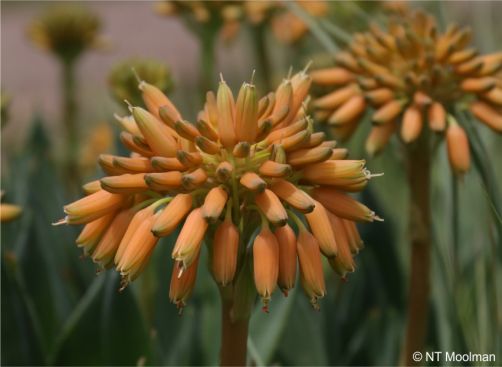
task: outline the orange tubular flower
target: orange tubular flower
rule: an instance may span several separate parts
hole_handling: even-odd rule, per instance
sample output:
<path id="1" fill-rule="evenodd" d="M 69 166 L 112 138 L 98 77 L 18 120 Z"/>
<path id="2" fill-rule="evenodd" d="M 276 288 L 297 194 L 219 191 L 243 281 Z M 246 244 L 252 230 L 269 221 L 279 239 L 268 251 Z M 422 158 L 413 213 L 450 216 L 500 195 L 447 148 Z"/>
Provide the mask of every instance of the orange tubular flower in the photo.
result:
<path id="1" fill-rule="evenodd" d="M 465 173 L 469 167 L 469 147 L 462 128 L 454 117 L 470 115 L 498 133 L 502 131 L 502 52 L 479 56 L 475 49 L 470 47 L 471 31 L 451 24 L 444 33 L 439 31 L 433 16 L 419 11 L 401 9 L 396 16 L 391 18 L 385 30 L 373 24 L 368 32 L 355 34 L 347 49 L 335 56 L 336 66 L 311 72 L 313 82 L 327 93 L 312 102 L 317 116 L 328 123 L 339 138 L 347 138 L 355 130 L 365 111 L 369 110 L 374 125 L 367 139 L 366 150 L 371 156 L 380 152 L 388 142 L 395 131 L 398 131 L 404 143 L 413 143 L 427 128 L 438 133 L 446 133 L 446 137 L 451 165 L 456 173 Z"/>
<path id="2" fill-rule="evenodd" d="M 320 252 L 338 265 L 337 253 L 344 270 L 353 271 L 353 257 L 363 246 L 352 220 L 369 221 L 378 219 L 372 211 L 346 194 L 362 190 L 372 176 L 366 169 L 364 160 L 346 160 L 346 149 L 335 149 L 336 141 L 325 141 L 325 133 L 314 133 L 312 119 L 303 113 L 302 106 L 308 95 L 311 78 L 303 71 L 281 83 L 276 92 L 268 94 L 260 99 L 253 84 L 245 82 L 236 97 L 223 79 L 216 93 L 210 92 L 195 124 L 186 121 L 169 99 L 153 86 L 143 82 L 139 83 L 147 109 L 130 106 L 132 116 L 123 118 L 122 143 L 135 152 L 129 157 L 102 156 L 100 161 L 108 176 L 85 185 L 86 197 L 64 207 L 66 218 L 59 223 L 87 224 L 76 242 L 103 268 L 114 266 L 123 276 L 123 287 L 138 276 L 147 264 L 159 239 L 181 229 L 172 249 L 172 257 L 175 263 L 171 284 L 170 299 L 179 307 L 184 307 L 194 286 L 199 258 L 205 243 L 208 248 L 212 275 L 224 294 L 245 295 L 243 299 L 234 299 L 232 313 L 236 318 L 248 314 L 256 294 L 250 285 L 254 285 L 267 310 L 273 291 L 279 286 L 285 294 L 294 287 L 298 260 L 304 288 L 315 307 L 325 292 Z M 335 215 L 339 219 L 339 234 L 333 231 L 330 218 Z M 261 230 L 254 240 L 253 235 L 261 220 Z M 300 231 L 298 242 L 293 228 L 294 224 Z"/>

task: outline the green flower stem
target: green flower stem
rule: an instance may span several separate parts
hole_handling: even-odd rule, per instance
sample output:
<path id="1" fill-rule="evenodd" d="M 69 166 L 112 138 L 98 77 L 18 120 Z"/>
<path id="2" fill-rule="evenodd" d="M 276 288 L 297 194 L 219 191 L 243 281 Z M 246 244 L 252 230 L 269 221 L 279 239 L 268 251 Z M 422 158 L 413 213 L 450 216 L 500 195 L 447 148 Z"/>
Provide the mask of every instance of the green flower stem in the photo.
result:
<path id="1" fill-rule="evenodd" d="M 75 74 L 75 61 L 71 60 L 62 61 L 62 82 L 63 104 L 63 120 L 65 132 L 66 148 L 65 174 L 70 192 L 74 191 L 80 182 L 79 172 L 77 164 L 78 162 L 79 142 L 78 135 L 77 112 L 78 114 L 76 97 L 77 85 Z"/>
<path id="2" fill-rule="evenodd" d="M 252 35 L 256 54 L 256 58 L 258 73 L 265 89 L 266 90 L 273 90 L 272 85 L 272 76 L 270 72 L 270 62 L 266 48 L 266 30 L 264 24 L 259 24 L 252 27 Z"/>
<path id="3" fill-rule="evenodd" d="M 430 285 L 430 269 L 431 225 L 430 200 L 430 153 L 428 136 L 426 132 L 415 145 L 408 148 L 408 177 L 410 189 L 409 220 L 411 239 L 411 271 L 409 282 L 408 315 L 405 339 L 401 356 L 401 364 L 409 367 L 417 364 L 412 357 L 414 352 L 424 352 L 427 331 Z"/>
<path id="4" fill-rule="evenodd" d="M 200 78 L 202 98 L 204 102 L 206 92 L 214 89 L 213 83 L 215 76 L 215 50 L 217 34 L 219 27 L 210 25 L 210 26 L 202 28 L 199 32 L 200 47 L 201 52 L 200 59 Z"/>

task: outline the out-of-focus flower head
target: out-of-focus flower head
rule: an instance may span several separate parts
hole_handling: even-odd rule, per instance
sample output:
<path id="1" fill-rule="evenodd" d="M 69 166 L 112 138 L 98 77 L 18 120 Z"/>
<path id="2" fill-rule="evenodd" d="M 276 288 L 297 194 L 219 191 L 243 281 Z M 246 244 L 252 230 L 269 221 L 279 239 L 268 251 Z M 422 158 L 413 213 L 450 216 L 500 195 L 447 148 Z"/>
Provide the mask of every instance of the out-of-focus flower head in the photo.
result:
<path id="1" fill-rule="evenodd" d="M 66 62 L 70 62 L 75 60 L 84 52 L 89 49 L 94 48 L 100 45 L 102 41 L 100 37 L 101 23 L 97 15 L 86 8 L 74 5 L 57 5 L 49 9 L 33 21 L 29 28 L 29 35 L 34 44 L 52 53 Z"/>
<path id="2" fill-rule="evenodd" d="M 502 52 L 485 55 L 479 55 L 476 49 L 470 45 L 471 30 L 452 24 L 443 32 L 439 31 L 432 15 L 404 8 L 396 10 L 385 30 L 373 24 L 368 32 L 355 34 L 347 49 L 335 56 L 336 66 L 311 72 L 314 82 L 330 93 L 315 100 L 316 116 L 333 127 L 336 135 L 341 138 L 348 138 L 356 128 L 363 115 L 368 112 L 374 125 L 367 139 L 366 146 L 368 153 L 375 154 L 383 149 L 395 131 L 399 130 L 402 139 L 406 144 L 415 141 L 425 129 L 445 134 L 452 168 L 458 173 L 464 173 L 469 167 L 469 144 L 465 131 L 454 118 L 455 110 L 466 110 L 483 123 L 498 132 L 502 132 Z"/>
<path id="3" fill-rule="evenodd" d="M 22 208 L 19 206 L 11 204 L 5 203 L 0 203 L 0 222 L 8 222 L 16 219 L 20 216 L 22 212 Z M 2 199 L 4 195 L 4 191 L 0 191 L 0 199 Z"/>
<path id="4" fill-rule="evenodd" d="M 208 92 L 204 108 L 198 114 L 196 123 L 188 122 L 169 99 L 156 87 L 143 81 L 139 85 L 147 109 L 130 106 L 131 115 L 119 118 L 124 130 L 121 134 L 121 141 L 132 153 L 127 157 L 102 155 L 98 161 L 108 176 L 83 186 L 87 196 L 64 207 L 66 217 L 57 224 L 86 224 L 76 243 L 102 268 L 116 267 L 123 277 L 123 287 L 136 278 L 145 267 L 159 239 L 182 227 L 171 253 L 175 263 L 170 286 L 170 298 L 179 308 L 184 306 L 194 286 L 200 252 L 204 241 L 209 247 L 211 270 L 215 280 L 221 287 L 229 287 L 235 291 L 233 317 L 237 318 L 246 311 L 245 301 L 256 294 L 246 285 L 254 283 L 266 309 L 272 293 L 278 285 L 285 293 L 294 286 L 299 261 L 301 282 L 314 307 L 326 291 L 321 257 L 322 253 L 337 273 L 344 277 L 355 268 L 354 256 L 363 246 L 354 222 L 380 219 L 373 212 L 348 194 L 362 190 L 372 176 L 366 168 L 364 160 L 347 160 L 347 151 L 336 147 L 336 141 L 327 140 L 324 133 L 314 131 L 311 118 L 305 115 L 303 105 L 310 89 L 311 79 L 304 71 L 282 82 L 276 91 L 259 98 L 253 82 L 243 83 L 236 97 L 222 78 L 216 93 Z"/>
<path id="5" fill-rule="evenodd" d="M 164 94 L 168 94 L 173 87 L 173 83 L 170 70 L 166 65 L 154 59 L 149 59 L 133 58 L 120 62 L 114 66 L 109 75 L 109 83 L 112 94 L 116 101 L 123 105 L 124 100 L 128 100 L 132 105 L 141 105 L 143 101 L 141 92 L 138 88 L 138 78 L 144 80 L 160 89 Z"/>
<path id="6" fill-rule="evenodd" d="M 105 122 L 101 122 L 92 128 L 88 137 L 85 141 L 80 150 L 79 159 L 79 168 L 84 174 L 88 174 L 94 172 L 96 165 L 96 159 L 104 152 L 108 152 L 112 149 L 114 141 L 113 130 L 109 123 Z"/>
<path id="7" fill-rule="evenodd" d="M 218 24 L 221 28 L 221 35 L 224 40 L 233 39 L 243 22 L 247 22 L 253 25 L 270 22 L 273 32 L 280 41 L 287 43 L 296 42 L 308 32 L 308 27 L 301 19 L 285 8 L 283 1 L 255 1 L 251 0 L 241 1 L 226 0 L 228 1 L 165 1 L 157 3 L 156 10 L 162 15 L 184 15 L 202 24 Z M 311 1 L 295 1 L 299 6 L 312 17 L 321 17 L 327 15 L 329 9 L 327 0 L 313 0 Z"/>

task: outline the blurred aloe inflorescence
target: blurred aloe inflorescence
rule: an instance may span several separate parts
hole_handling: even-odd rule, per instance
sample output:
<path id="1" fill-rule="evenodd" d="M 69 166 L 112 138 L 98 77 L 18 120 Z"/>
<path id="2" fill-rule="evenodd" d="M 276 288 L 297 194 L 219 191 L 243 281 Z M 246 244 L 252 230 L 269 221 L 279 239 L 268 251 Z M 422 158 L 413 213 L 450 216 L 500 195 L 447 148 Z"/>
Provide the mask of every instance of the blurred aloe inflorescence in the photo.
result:
<path id="1" fill-rule="evenodd" d="M 343 277 L 356 268 L 353 257 L 363 246 L 354 222 L 379 220 L 375 213 L 346 193 L 361 191 L 372 176 L 362 160 L 346 160 L 346 149 L 335 148 L 336 141 L 326 140 L 325 133 L 313 131 L 313 122 L 302 107 L 310 89 L 311 79 L 304 71 L 282 82 L 276 91 L 259 99 L 253 83 L 243 83 L 235 101 L 231 90 L 222 78 L 216 94 L 208 92 L 204 108 L 199 114 L 195 124 L 186 121 L 168 98 L 156 87 L 143 81 L 139 85 L 147 109 L 130 106 L 131 115 L 119 119 L 124 129 L 120 136 L 123 143 L 132 152 L 130 157 L 101 155 L 99 163 L 108 176 L 84 185 L 86 197 L 64 207 L 66 217 L 57 224 L 86 224 L 76 243 L 103 269 L 115 266 L 122 276 L 122 287 L 137 278 L 145 267 L 160 237 L 169 235 L 182 225 L 172 252 L 175 263 L 170 286 L 170 299 L 180 308 L 184 307 L 195 283 L 201 246 L 206 241 L 210 253 L 212 273 L 221 290 L 231 323 L 249 319 L 256 292 L 261 296 L 266 311 L 272 294 L 278 285 L 286 294 L 294 285 L 299 260 L 301 282 L 313 306 L 318 309 L 318 300 L 326 293 L 321 255 L 325 255 L 333 269 Z M 230 357 L 226 358 L 222 351 L 222 360 L 237 362 Z M 296 226 L 297 236 L 291 225 Z"/>
<path id="2" fill-rule="evenodd" d="M 142 94 L 138 87 L 138 79 L 144 80 L 160 89 L 166 95 L 172 90 L 173 84 L 170 70 L 166 65 L 154 59 L 131 58 L 115 65 L 109 75 L 109 83 L 112 94 L 116 101 L 123 105 L 124 100 L 128 100 L 132 105 L 142 105 Z"/>
<path id="3" fill-rule="evenodd" d="M 444 33 L 438 30 L 434 16 L 404 8 L 392 17 L 386 30 L 373 24 L 369 32 L 356 34 L 345 51 L 338 53 L 335 57 L 336 66 L 311 73 L 315 83 L 326 88 L 329 93 L 314 101 L 317 116 L 333 127 L 335 134 L 342 138 L 350 136 L 366 111 L 370 110 L 373 126 L 366 142 L 366 150 L 373 155 L 383 149 L 395 131 L 399 129 L 402 140 L 406 143 L 414 142 L 425 129 L 440 133 L 445 133 L 451 166 L 458 173 L 467 172 L 470 164 L 468 138 L 455 117 L 457 110 L 468 110 L 472 115 L 497 132 L 502 132 L 502 76 L 500 72 L 502 65 L 502 52 L 479 56 L 476 49 L 470 45 L 471 30 L 452 24 Z"/>

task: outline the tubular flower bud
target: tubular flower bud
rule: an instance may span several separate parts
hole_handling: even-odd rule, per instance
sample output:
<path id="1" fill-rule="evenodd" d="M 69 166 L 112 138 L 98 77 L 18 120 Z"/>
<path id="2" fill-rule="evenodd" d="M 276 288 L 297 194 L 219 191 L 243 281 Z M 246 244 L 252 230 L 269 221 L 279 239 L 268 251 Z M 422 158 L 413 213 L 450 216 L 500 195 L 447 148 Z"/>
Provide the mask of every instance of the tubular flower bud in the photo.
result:
<path id="1" fill-rule="evenodd" d="M 226 218 L 218 227 L 215 233 L 213 244 L 211 262 L 211 270 L 215 281 L 223 286 L 230 284 L 233 280 L 236 272 L 238 255 L 239 241 L 239 232 L 237 227 L 232 222 L 230 218 Z"/>
<path id="2" fill-rule="evenodd" d="M 314 309 L 319 310 L 318 300 L 326 295 L 326 291 L 320 249 L 315 236 L 305 230 L 300 230 L 297 241 L 297 248 L 300 271 L 300 277 L 302 285 Z"/>
<path id="3" fill-rule="evenodd" d="M 173 231 L 174 231 L 192 208 L 192 196 L 189 194 L 184 194 L 180 193 L 175 196 L 162 211 L 154 223 L 152 229 L 152 233 L 156 236 L 161 237 L 169 235 Z"/>
<path id="4" fill-rule="evenodd" d="M 315 204 L 313 199 L 306 193 L 298 188 L 294 185 L 288 181 L 281 179 L 275 179 L 271 185 L 270 188 L 278 197 L 294 208 L 304 213 L 308 213 L 314 210 Z"/>
<path id="5" fill-rule="evenodd" d="M 133 117 L 121 118 L 121 141 L 133 153 L 124 157 L 103 154 L 99 160 L 106 174 L 103 178 L 84 185 L 85 197 L 64 207 L 67 217 L 56 224 L 86 224 L 76 243 L 104 270 L 113 267 L 122 274 L 122 288 L 137 277 L 146 266 L 159 238 L 177 233 L 172 253 L 175 268 L 171 280 L 170 299 L 180 308 L 184 306 L 194 285 L 202 243 L 207 242 L 211 273 L 223 292 L 230 297 L 232 320 L 239 320 L 250 315 L 257 292 L 263 299 L 266 311 L 272 293 L 278 284 L 285 294 L 295 286 L 297 256 L 303 261 L 302 283 L 314 306 L 325 291 L 319 259 L 321 249 L 326 256 L 333 257 L 337 252 L 336 234 L 332 231 L 328 210 L 340 217 L 350 255 L 363 247 L 354 223 L 345 219 L 368 221 L 378 219 L 370 210 L 345 194 L 362 190 L 372 176 L 365 168 L 365 162 L 360 160 L 346 160 L 348 150 L 336 147 L 336 140 L 327 140 L 325 132 L 315 132 L 313 121 L 304 110 L 312 78 L 303 71 L 284 80 L 275 91 L 260 99 L 253 85 L 245 83 L 234 101 L 231 89 L 222 80 L 217 93 L 209 92 L 194 124 L 183 120 L 175 106 L 155 88 L 143 83 L 139 84 L 148 110 L 129 105 Z M 340 106 L 355 96 L 362 97 L 356 79 L 352 78 L 350 95 Z M 303 245 L 297 243 L 292 222 L 297 225 L 303 240 Z M 335 194 L 325 199 L 310 195 L 334 190 Z M 252 246 L 255 226 L 260 220 L 261 229 Z M 352 122 L 339 127 L 353 129 Z M 312 232 L 307 232 L 306 221 Z M 268 228 L 274 225 L 274 233 Z"/>
<path id="6" fill-rule="evenodd" d="M 173 259 L 183 262 L 183 266 L 186 268 L 191 265 L 194 259 L 198 256 L 203 239 L 208 225 L 202 214 L 202 209 L 198 208 L 192 211 L 188 216 L 176 241 L 172 254 Z"/>
<path id="7" fill-rule="evenodd" d="M 457 174 L 461 175 L 465 173 L 469 170 L 470 164 L 469 142 L 466 134 L 463 128 L 456 123 L 452 121 L 449 125 L 446 132 L 446 140 L 450 164 L 455 172 Z"/>
<path id="8" fill-rule="evenodd" d="M 296 281 L 297 263 L 297 258 L 296 237 L 294 232 L 289 225 L 286 225 L 278 228 L 273 232 L 279 245 L 279 267 L 278 284 L 286 297 L 289 290 L 293 289 Z"/>
<path id="9" fill-rule="evenodd" d="M 224 208 L 228 198 L 228 194 L 223 187 L 219 186 L 220 187 L 215 187 L 209 191 L 205 199 L 204 203 L 202 207 L 202 214 L 205 219 L 211 222 L 217 221 Z"/>
<path id="10" fill-rule="evenodd" d="M 234 98 L 230 89 L 223 80 L 220 83 L 218 90 L 217 97 L 218 125 L 218 129 L 221 143 L 227 148 L 233 148 L 236 142 L 236 138 L 234 129 L 235 113 L 235 105 Z"/>
<path id="11" fill-rule="evenodd" d="M 338 256 L 328 259 L 331 266 L 342 278 L 346 277 L 347 272 L 355 272 L 355 265 L 354 260 L 351 253 L 350 246 L 349 237 L 345 228 L 343 221 L 335 215 L 328 212 L 329 220 L 330 218 L 331 227 L 336 239 L 338 247 Z"/>
<path id="12" fill-rule="evenodd" d="M 502 132 L 502 55 L 500 51 L 487 55 L 480 54 L 471 44 L 471 30 L 452 25 L 443 31 L 433 16 L 420 10 L 405 9 L 391 14 L 387 23 L 381 28 L 372 25 L 367 32 L 354 34 L 346 49 L 336 54 L 332 66 L 310 72 L 313 81 L 324 92 L 312 101 L 316 116 L 330 126 L 334 135 L 341 139 L 347 138 L 353 134 L 364 116 L 382 128 L 373 127 L 366 141 L 366 149 L 370 155 L 378 154 L 387 145 L 392 134 L 397 131 L 404 143 L 411 143 L 418 140 L 421 134 L 428 131 L 441 132 L 447 130 L 447 115 L 459 115 L 469 105 L 467 113 L 497 132 Z M 438 137 L 447 138 L 447 133 Z M 369 103 L 364 104 L 363 99 Z"/>
<path id="13" fill-rule="evenodd" d="M 183 263 L 178 261 L 174 263 L 170 284 L 169 297 L 172 303 L 174 303 L 181 312 L 191 294 L 195 284 L 198 266 L 199 256 L 193 262 L 188 268 L 183 268 Z"/>
<path id="14" fill-rule="evenodd" d="M 103 235 L 92 254 L 93 261 L 99 264 L 101 268 L 106 268 L 112 265 L 115 256 L 121 241 L 128 227 L 130 222 L 133 217 L 134 213 L 130 208 L 122 211 L 115 216 Z"/>
<path id="15" fill-rule="evenodd" d="M 314 209 L 312 212 L 305 215 L 311 229 L 312 233 L 317 240 L 320 248 L 323 253 L 326 257 L 333 257 L 337 255 L 338 250 L 336 241 L 334 236 L 331 230 L 328 214 L 328 212 L 322 204 L 318 201 L 314 201 L 315 205 Z"/>
<path id="16" fill-rule="evenodd" d="M 256 204 L 265 215 L 269 221 L 275 225 L 281 226 L 287 223 L 287 214 L 285 209 L 278 197 L 269 189 L 265 189 L 265 191 L 256 195 L 255 200 Z"/>
<path id="17" fill-rule="evenodd" d="M 89 255 L 93 253 L 94 249 L 98 243 L 108 227 L 110 223 L 113 219 L 115 215 L 115 212 L 112 212 L 101 217 L 91 222 L 87 223 L 84 227 L 82 231 L 76 240 L 77 246 L 82 248 L 84 252 L 84 255 Z"/>
<path id="18" fill-rule="evenodd" d="M 272 294 L 276 287 L 279 273 L 279 245 L 275 236 L 269 229 L 264 227 L 256 237 L 253 244 L 253 253 L 254 275 L 256 290 L 262 299 L 264 310 L 268 312 L 268 304 Z"/>

